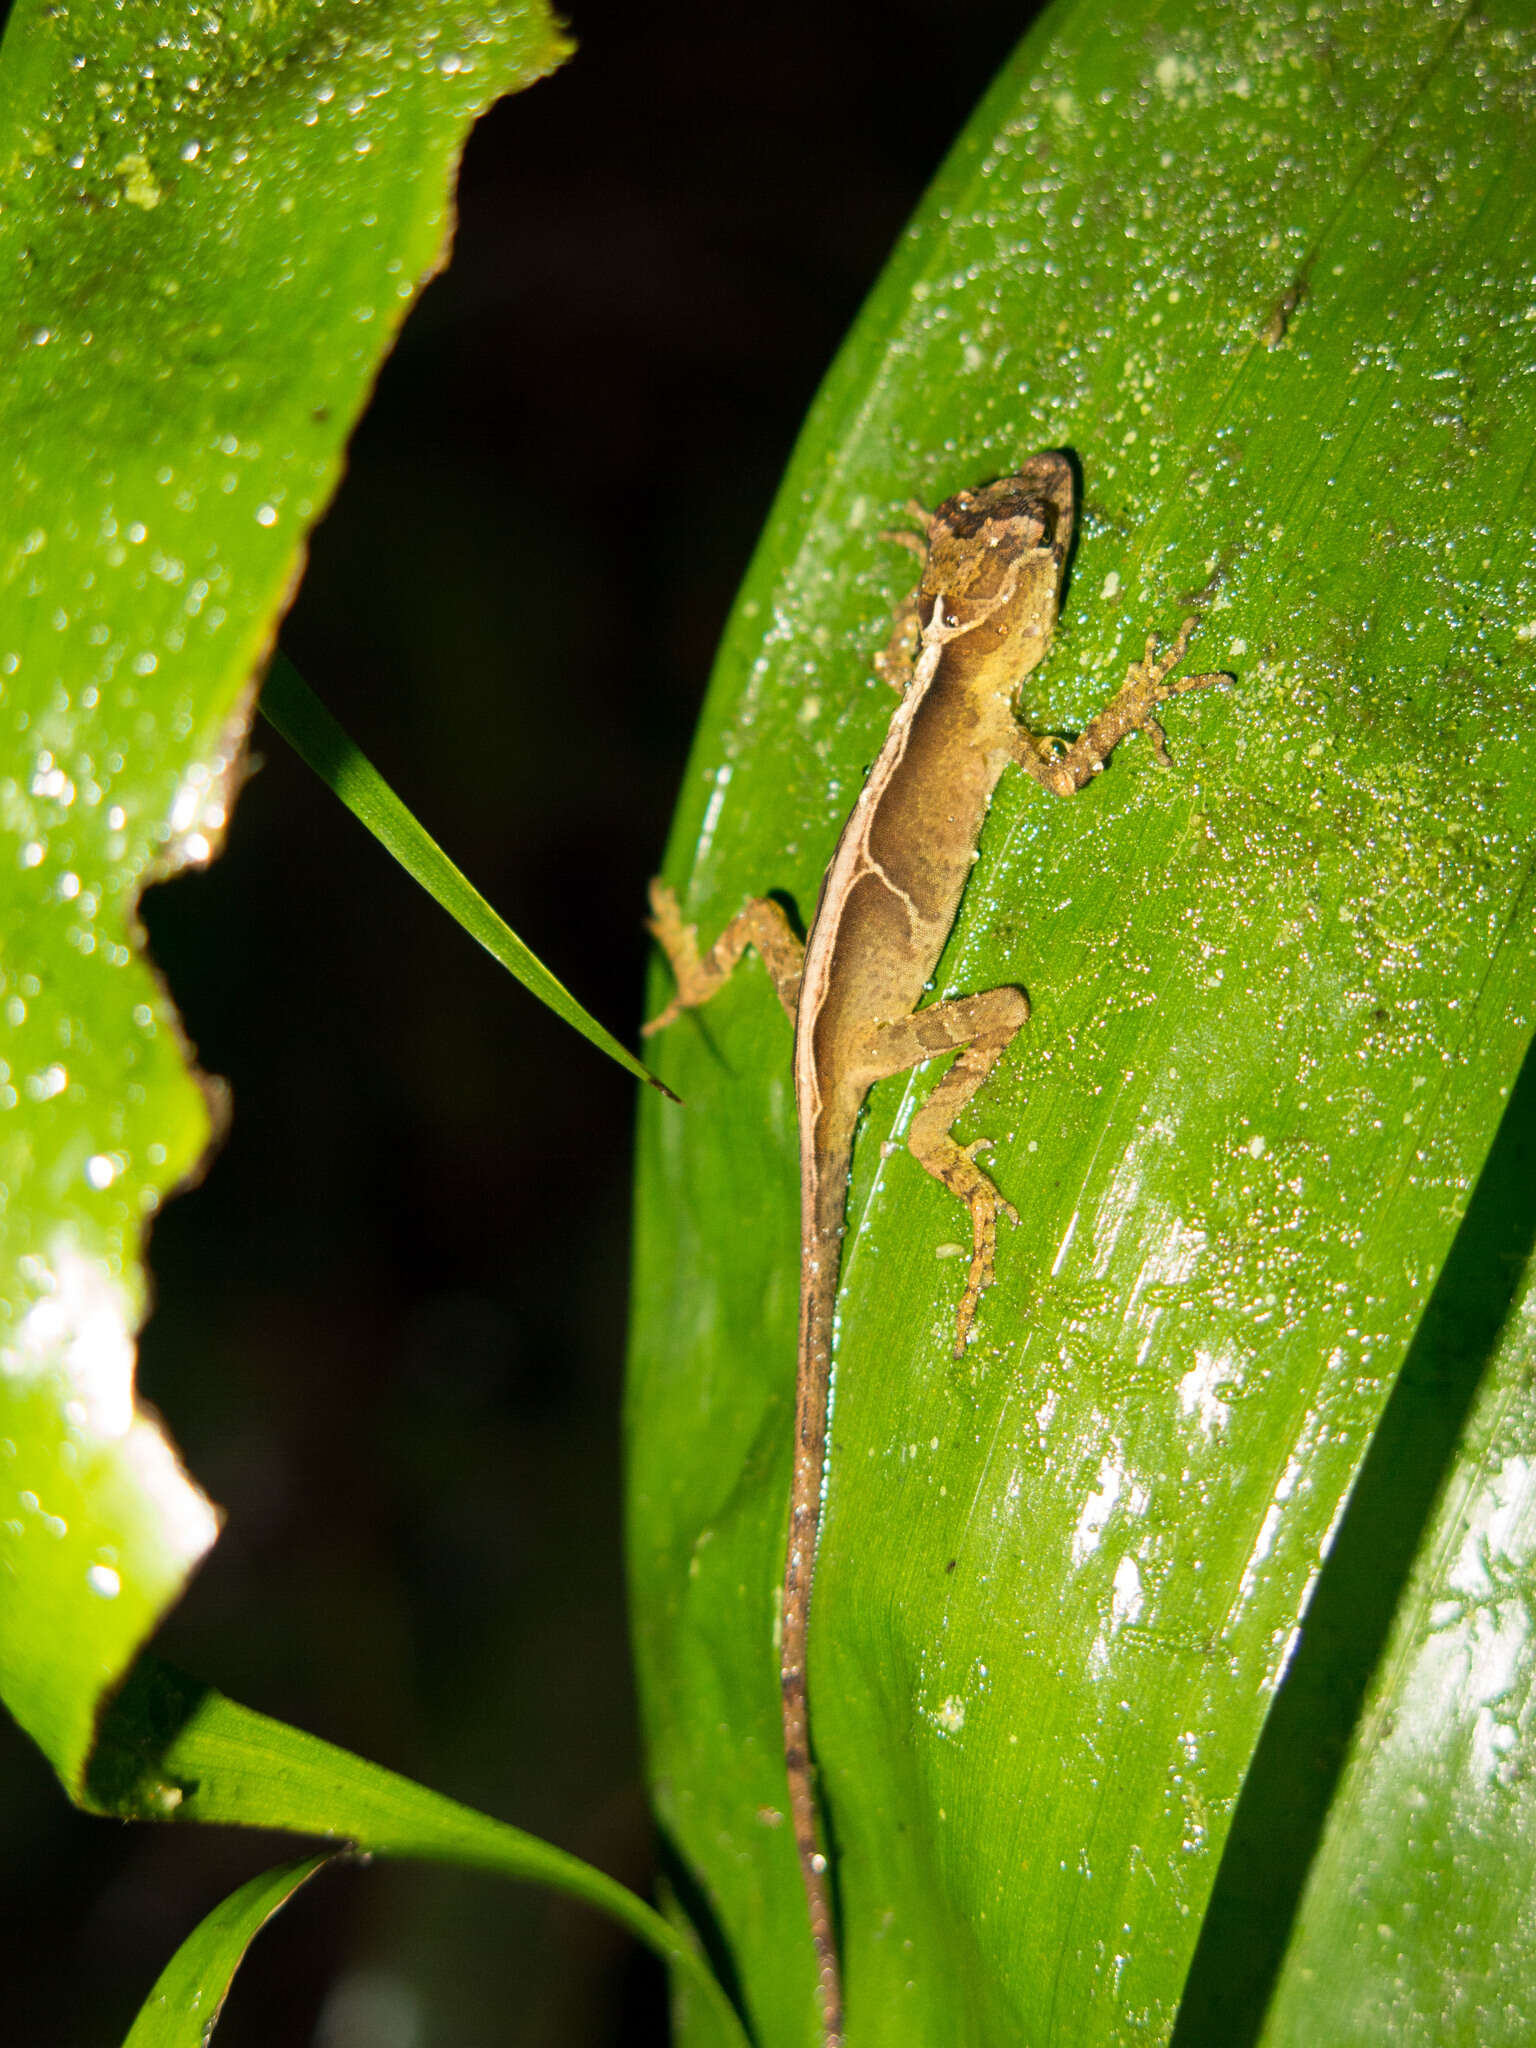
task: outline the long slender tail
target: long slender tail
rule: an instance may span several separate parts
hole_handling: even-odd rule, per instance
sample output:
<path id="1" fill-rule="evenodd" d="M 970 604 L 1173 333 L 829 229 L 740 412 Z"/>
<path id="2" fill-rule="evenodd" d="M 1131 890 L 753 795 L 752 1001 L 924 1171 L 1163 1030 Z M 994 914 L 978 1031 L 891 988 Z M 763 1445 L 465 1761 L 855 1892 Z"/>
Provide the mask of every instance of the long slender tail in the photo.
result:
<path id="1" fill-rule="evenodd" d="M 806 1656 L 810 1604 L 820 1524 L 828 1431 L 832 1337 L 850 1154 L 845 1146 L 835 1158 L 823 1154 L 805 1164 L 803 1182 L 804 1224 L 794 1465 L 781 1623 L 781 1675 L 785 1753 L 790 1808 L 817 1962 L 825 2048 L 843 2048 L 842 1987 L 836 1946 L 827 1858 L 818 1842 L 817 1815 L 810 1760 Z"/>

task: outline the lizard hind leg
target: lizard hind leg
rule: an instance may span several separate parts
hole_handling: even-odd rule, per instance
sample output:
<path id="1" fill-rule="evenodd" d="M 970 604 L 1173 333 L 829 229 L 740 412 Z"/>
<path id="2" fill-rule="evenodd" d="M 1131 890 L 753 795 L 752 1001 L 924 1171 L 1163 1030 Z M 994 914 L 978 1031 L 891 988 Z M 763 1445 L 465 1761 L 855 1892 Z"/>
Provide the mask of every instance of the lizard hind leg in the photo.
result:
<path id="1" fill-rule="evenodd" d="M 875 1032 L 870 1050 L 875 1079 L 898 1072 L 957 1048 L 960 1054 L 913 1118 L 907 1146 L 919 1163 L 968 1208 L 972 1227 L 972 1252 L 965 1290 L 957 1313 L 955 1355 L 963 1356 L 981 1294 L 994 1280 L 998 1217 L 1005 1216 L 1017 1225 L 1018 1215 L 974 1157 L 993 1142 L 985 1137 L 961 1146 L 951 1134 L 951 1127 L 1029 1016 L 1028 999 L 1020 989 L 1006 986 L 926 1007 Z"/>

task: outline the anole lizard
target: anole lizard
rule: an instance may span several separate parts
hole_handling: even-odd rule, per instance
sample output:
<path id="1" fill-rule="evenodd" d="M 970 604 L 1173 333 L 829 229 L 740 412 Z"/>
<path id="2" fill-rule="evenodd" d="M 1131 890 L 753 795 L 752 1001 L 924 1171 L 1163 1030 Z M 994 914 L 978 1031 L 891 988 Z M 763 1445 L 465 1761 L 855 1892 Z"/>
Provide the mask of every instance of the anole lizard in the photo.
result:
<path id="1" fill-rule="evenodd" d="M 1008 986 L 921 1006 L 957 913 L 993 791 L 1011 761 L 1057 795 L 1071 795 L 1099 775 L 1119 740 L 1144 728 L 1167 763 L 1156 707 L 1171 695 L 1228 679 L 1210 674 L 1172 679 L 1195 622 L 1188 618 L 1162 658 L 1152 638 L 1115 697 L 1071 744 L 1035 738 L 1015 717 L 1019 684 L 1043 659 L 1052 638 L 1074 523 L 1073 473 L 1063 455 L 1044 451 L 1015 474 L 976 491 L 962 491 L 922 519 L 926 535 L 892 534 L 924 557 L 922 580 L 898 612 L 891 648 L 876 665 L 903 692 L 883 746 L 839 838 L 803 948 L 776 902 L 754 898 L 703 957 L 668 885 L 653 882 L 651 927 L 676 973 L 676 997 L 645 1029 L 652 1034 L 715 994 L 749 945 L 757 949 L 792 1020 L 802 1193 L 801 1276 L 794 1463 L 780 1642 L 784 1737 L 790 1807 L 816 1955 L 826 2048 L 842 2048 L 843 2002 L 826 1858 L 818 1844 L 809 1746 L 806 1645 L 827 1446 L 833 1322 L 854 1130 L 873 1082 L 953 1051 L 959 1055 L 912 1121 L 908 1145 L 919 1162 L 969 1208 L 973 1251 L 957 1318 L 955 1353 L 963 1352 L 981 1293 L 993 1280 L 997 1216 L 1018 1217 L 974 1159 L 989 1140 L 957 1145 L 949 1129 L 1030 1014 L 1023 990 Z"/>

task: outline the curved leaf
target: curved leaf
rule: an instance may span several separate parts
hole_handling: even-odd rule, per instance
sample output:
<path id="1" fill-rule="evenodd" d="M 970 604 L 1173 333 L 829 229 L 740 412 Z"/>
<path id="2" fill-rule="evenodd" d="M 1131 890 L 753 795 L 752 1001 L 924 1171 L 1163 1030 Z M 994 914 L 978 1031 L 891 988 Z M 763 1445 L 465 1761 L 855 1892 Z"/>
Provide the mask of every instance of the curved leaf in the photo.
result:
<path id="1" fill-rule="evenodd" d="M 236 1973 L 252 1941 L 269 1920 L 330 1857 L 314 1856 L 273 1868 L 248 1881 L 210 1912 L 176 1951 L 141 2010 L 124 2042 L 124 2048 L 205 2048 Z"/>
<path id="2" fill-rule="evenodd" d="M 1020 1211 L 964 1361 L 949 1356 L 963 1218 L 898 1145 L 929 1076 L 873 1092 L 851 1185 L 827 1509 L 811 1631 L 812 1718 L 842 1906 L 850 2041 L 1093 2043 L 1168 2037 L 1236 1798 L 1334 1528 L 1436 1278 L 1532 1032 L 1533 886 L 1531 446 L 1532 25 L 1524 9 L 1124 3 L 1056 6 L 983 105 L 861 318 L 810 420 L 723 648 L 668 862 L 706 939 L 755 891 L 786 889 L 803 913 L 891 708 L 869 668 L 908 565 L 877 538 L 913 494 L 929 503 L 1055 445 L 1081 457 L 1085 519 L 1060 633 L 1024 709 L 1037 728 L 1072 728 L 1104 701 L 1149 632 L 1199 614 L 1191 664 L 1234 671 L 1236 686 L 1170 708 L 1171 774 L 1134 743 L 1071 804 L 1004 780 L 937 992 L 1026 985 L 1035 1016 L 958 1131 L 997 1140 L 988 1167 Z M 692 1107 L 670 1118 L 645 1105 L 630 1429 L 632 1592 L 658 1808 L 691 1886 L 694 1918 L 731 1958 L 762 2048 L 812 2037 L 815 1980 L 784 1804 L 773 1630 L 790 1459 L 797 1195 L 787 1031 L 765 978 L 749 965 L 708 1009 L 665 1034 L 656 1062 Z"/>
<path id="3" fill-rule="evenodd" d="M 344 1840 L 363 1852 L 441 1862 L 552 1886 L 614 1917 L 682 1974 L 710 2021 L 712 2039 L 741 2048 L 742 2036 L 729 2005 L 694 1946 L 632 1892 L 589 1864 L 507 1824 L 498 1822 L 309 1734 L 239 1705 L 199 1682 L 145 1657 L 107 1713 L 90 1770 L 85 1804 L 119 1818 L 263 1827 Z"/>
<path id="4" fill-rule="evenodd" d="M 133 1397 L 133 1338 L 145 1310 L 141 1234 L 162 1197 L 196 1170 L 214 1122 L 209 1089 L 189 1074 L 173 1008 L 140 954 L 134 904 L 146 881 L 208 858 L 225 822 L 256 671 L 302 563 L 305 535 L 335 486 L 344 440 L 409 303 L 445 255 L 451 177 L 468 123 L 494 97 L 557 64 L 566 46 L 538 0 L 502 6 L 405 0 L 193 11 L 164 0 L 129 7 L 21 0 L 0 53 L 7 118 L 0 168 L 0 272 L 9 281 L 0 363 L 7 477 L 0 517 L 0 1061 L 0 1695 L 69 1785 L 78 1789 L 97 1707 L 216 1534 L 216 1517 Z"/>

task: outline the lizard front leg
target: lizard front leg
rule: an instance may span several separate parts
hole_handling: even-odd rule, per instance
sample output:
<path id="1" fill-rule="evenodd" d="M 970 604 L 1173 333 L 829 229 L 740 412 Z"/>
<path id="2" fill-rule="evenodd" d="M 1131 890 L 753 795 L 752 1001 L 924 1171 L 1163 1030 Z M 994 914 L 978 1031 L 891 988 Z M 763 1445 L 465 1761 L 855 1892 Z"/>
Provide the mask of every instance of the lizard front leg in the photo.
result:
<path id="1" fill-rule="evenodd" d="M 678 985 L 674 998 L 657 1016 L 642 1027 L 642 1036 L 649 1036 L 670 1025 L 683 1010 L 704 1004 L 724 984 L 749 946 L 757 949 L 791 1022 L 796 1018 L 803 970 L 804 948 L 780 906 L 768 898 L 752 899 L 728 925 L 707 954 L 699 956 L 696 927 L 684 925 L 674 891 L 658 877 L 649 885 L 652 914 L 647 926 L 665 951 Z"/>
<path id="2" fill-rule="evenodd" d="M 913 667 L 922 630 L 922 619 L 918 601 L 921 589 L 921 578 L 894 609 L 892 631 L 886 647 L 873 658 L 873 666 L 877 674 L 900 695 L 905 692 L 912 678 Z M 906 547 L 916 554 L 921 565 L 926 566 L 933 517 L 917 500 L 910 500 L 903 509 L 923 527 L 921 535 L 906 529 L 893 529 L 880 532 L 876 537 L 880 540 Z"/>
<path id="3" fill-rule="evenodd" d="M 919 587 L 914 587 L 893 612 L 893 628 L 886 647 L 872 658 L 876 674 L 900 695 L 904 694 L 911 681 L 916 653 L 921 636 L 922 621 L 918 603 Z M 891 539 L 903 537 L 892 534 Z"/>
<path id="4" fill-rule="evenodd" d="M 1017 1224 L 1018 1214 L 975 1162 L 975 1154 L 993 1141 L 984 1138 L 962 1147 L 951 1136 L 951 1127 L 1029 1016 L 1029 1002 L 1021 989 L 1006 986 L 932 1005 L 873 1031 L 865 1052 L 871 1081 L 891 1075 L 958 1048 L 959 1056 L 914 1117 L 908 1138 L 909 1150 L 971 1213 L 973 1248 L 965 1291 L 957 1315 L 956 1356 L 962 1356 L 981 1294 L 994 1278 L 997 1219 L 1002 1214 Z"/>
<path id="5" fill-rule="evenodd" d="M 1055 753 L 1021 726 L 1015 736 L 1014 755 L 1019 764 L 1046 788 L 1059 795 L 1072 795 L 1099 774 L 1120 741 L 1136 730 L 1146 730 L 1160 766 L 1169 766 L 1164 734 L 1155 714 L 1159 704 L 1176 694 L 1232 681 L 1232 676 L 1221 673 L 1172 678 L 1172 672 L 1184 657 L 1196 619 L 1186 618 L 1166 655 L 1158 657 L 1156 635 L 1149 635 L 1142 661 L 1130 663 L 1124 683 L 1109 704 L 1096 715 L 1076 740 Z"/>

